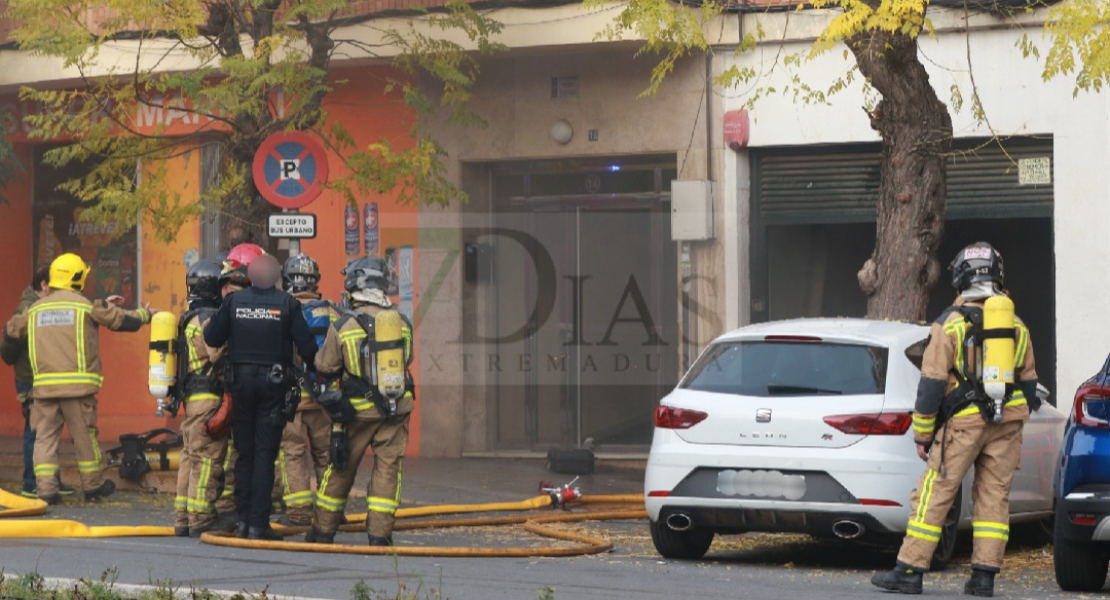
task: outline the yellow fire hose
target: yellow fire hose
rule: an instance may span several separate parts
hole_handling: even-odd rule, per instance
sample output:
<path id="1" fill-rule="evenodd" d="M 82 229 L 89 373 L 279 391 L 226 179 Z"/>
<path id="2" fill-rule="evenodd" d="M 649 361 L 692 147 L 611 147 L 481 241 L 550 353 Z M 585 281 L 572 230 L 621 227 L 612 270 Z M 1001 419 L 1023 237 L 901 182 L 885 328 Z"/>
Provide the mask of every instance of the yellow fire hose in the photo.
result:
<path id="1" fill-rule="evenodd" d="M 398 509 L 396 531 L 412 530 L 503 526 L 523 524 L 525 531 L 544 538 L 576 543 L 576 546 L 519 547 L 509 548 L 441 547 L 377 547 L 336 544 L 311 544 L 300 542 L 245 540 L 220 532 L 208 532 L 201 535 L 201 542 L 228 547 L 364 555 L 387 555 L 433 557 L 562 557 L 604 553 L 614 548 L 607 540 L 544 526 L 548 524 L 647 518 L 642 495 L 606 495 L 584 496 L 574 501 L 573 506 L 598 506 L 597 510 L 524 515 L 406 521 L 414 518 L 490 512 L 516 512 L 535 511 L 552 506 L 552 497 L 545 495 L 517 502 L 464 505 L 446 505 Z M 173 536 L 173 527 L 143 526 L 89 526 L 72 520 L 5 520 L 11 517 L 40 516 L 46 514 L 47 504 L 40 500 L 23 498 L 0 489 L 0 532 L 0 538 L 88 538 Z M 347 516 L 349 524 L 341 527 L 342 531 L 361 531 L 367 514 Z M 274 526 L 284 537 L 303 533 L 308 528 Z"/>

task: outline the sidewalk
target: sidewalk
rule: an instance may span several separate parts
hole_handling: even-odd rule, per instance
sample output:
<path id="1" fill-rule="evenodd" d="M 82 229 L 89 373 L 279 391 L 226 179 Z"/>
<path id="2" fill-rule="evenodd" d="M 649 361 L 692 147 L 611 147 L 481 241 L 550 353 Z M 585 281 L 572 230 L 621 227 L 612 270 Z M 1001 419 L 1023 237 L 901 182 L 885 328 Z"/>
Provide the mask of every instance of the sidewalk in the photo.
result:
<path id="1" fill-rule="evenodd" d="M 500 502 L 518 500 L 535 496 L 541 480 L 562 485 L 575 478 L 571 475 L 563 475 L 547 471 L 544 460 L 511 458 L 461 458 L 457 459 L 412 457 L 404 460 L 402 478 L 402 500 L 405 505 Z M 622 494 L 643 492 L 643 470 L 639 463 L 620 463 L 600 461 L 594 474 L 582 477 L 574 484 L 585 494 Z M 109 469 L 109 478 L 116 480 L 122 492 L 164 492 L 142 503 L 159 505 L 164 497 L 169 512 L 177 472 L 151 473 L 146 476 L 142 486 L 120 480 L 115 469 Z M 20 438 L 0 437 L 0 485 L 11 491 L 19 492 L 22 469 L 22 442 Z M 60 450 L 63 482 L 80 488 L 72 444 L 63 440 Z M 363 498 L 373 464 L 372 455 L 362 461 L 351 497 Z M 102 442 L 102 449 L 105 453 L 119 444 Z M 140 498 L 139 494 L 125 494 L 121 498 Z M 70 501 L 68 505 L 79 505 L 80 501 Z"/>

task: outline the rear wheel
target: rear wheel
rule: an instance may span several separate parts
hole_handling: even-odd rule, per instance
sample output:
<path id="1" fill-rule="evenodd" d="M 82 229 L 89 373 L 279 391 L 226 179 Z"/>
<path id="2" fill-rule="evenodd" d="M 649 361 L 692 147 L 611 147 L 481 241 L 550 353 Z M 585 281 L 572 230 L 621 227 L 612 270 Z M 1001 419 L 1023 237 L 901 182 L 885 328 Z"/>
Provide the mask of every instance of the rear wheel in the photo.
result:
<path id="1" fill-rule="evenodd" d="M 653 543 L 659 554 L 667 559 L 692 560 L 703 558 L 713 541 L 714 535 L 712 531 L 695 528 L 681 532 L 670 529 L 662 520 L 650 522 L 650 530 Z"/>
<path id="2" fill-rule="evenodd" d="M 1088 592 L 1100 591 L 1104 587 L 1108 571 L 1108 562 L 1106 552 L 1095 543 L 1069 540 L 1063 535 L 1062 520 L 1067 517 L 1065 511 L 1058 511 L 1056 518 L 1054 548 L 1054 565 L 1057 584 L 1063 591 Z"/>
<path id="3" fill-rule="evenodd" d="M 962 506 L 962 486 L 956 495 L 942 526 L 942 531 L 931 561 L 930 571 L 944 571 L 955 554 L 958 538 L 958 529 Z"/>

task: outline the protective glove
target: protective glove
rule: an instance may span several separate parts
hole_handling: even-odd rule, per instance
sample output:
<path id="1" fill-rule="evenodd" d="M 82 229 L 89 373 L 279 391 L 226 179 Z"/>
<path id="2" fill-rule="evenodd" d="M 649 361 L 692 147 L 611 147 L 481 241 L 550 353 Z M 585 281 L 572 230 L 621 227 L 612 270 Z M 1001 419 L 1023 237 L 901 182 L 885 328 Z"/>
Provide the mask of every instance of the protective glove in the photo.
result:
<path id="1" fill-rule="evenodd" d="M 330 439 L 329 457 L 332 464 L 338 471 L 343 471 L 347 468 L 350 456 L 347 435 L 345 429 L 341 426 L 333 426 Z"/>

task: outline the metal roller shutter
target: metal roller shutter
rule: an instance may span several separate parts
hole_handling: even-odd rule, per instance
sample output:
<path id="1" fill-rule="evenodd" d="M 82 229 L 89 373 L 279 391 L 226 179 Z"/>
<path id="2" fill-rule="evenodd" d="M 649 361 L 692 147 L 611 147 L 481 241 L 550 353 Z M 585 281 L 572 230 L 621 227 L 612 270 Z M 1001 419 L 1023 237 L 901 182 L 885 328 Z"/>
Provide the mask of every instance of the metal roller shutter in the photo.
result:
<path id="1" fill-rule="evenodd" d="M 874 221 L 879 184 L 879 145 L 869 144 L 816 149 L 812 148 L 769 149 L 757 151 L 753 157 L 753 207 L 764 224 L 841 223 Z M 1039 138 L 1013 138 L 1004 142 L 1005 152 L 997 143 L 984 140 L 957 140 L 952 157 L 948 159 L 948 219 L 971 219 L 1001 217 L 1052 217 L 1053 185 L 1019 185 L 1019 171 L 1016 162 L 1028 158 L 1052 157 L 1052 138 Z"/>

